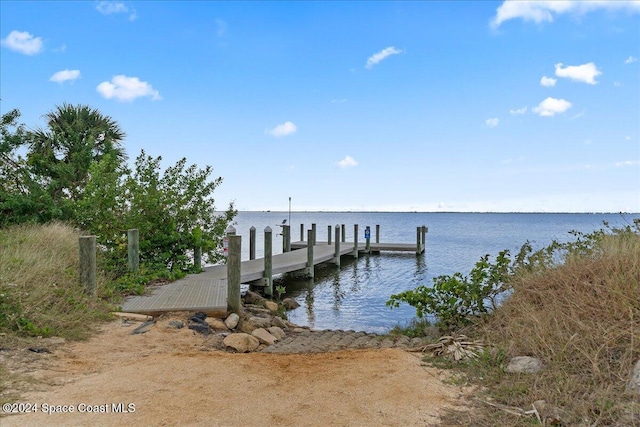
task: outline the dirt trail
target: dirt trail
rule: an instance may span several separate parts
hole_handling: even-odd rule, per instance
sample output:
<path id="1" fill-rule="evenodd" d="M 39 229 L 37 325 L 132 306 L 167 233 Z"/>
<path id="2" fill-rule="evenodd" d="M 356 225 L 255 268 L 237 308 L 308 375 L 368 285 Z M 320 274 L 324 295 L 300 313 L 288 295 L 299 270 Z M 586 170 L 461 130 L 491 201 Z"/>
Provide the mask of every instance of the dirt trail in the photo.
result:
<path id="1" fill-rule="evenodd" d="M 1 426 L 286 426 L 429 426 L 437 424 L 438 416 L 444 409 L 461 405 L 462 390 L 442 382 L 446 375 L 435 369 L 421 366 L 421 355 L 396 349 L 355 350 L 310 354 L 232 354 L 213 349 L 207 339 L 188 329 L 177 330 L 154 328 L 145 334 L 130 335 L 132 329 L 117 321 L 105 325 L 101 333 L 86 342 L 62 345 L 51 354 L 34 354 L 42 368 L 32 373 L 39 391 L 24 393 L 20 402 L 38 404 L 38 412 L 19 415 L 2 415 Z M 76 412 L 47 414 L 42 413 L 44 403 L 51 405 L 69 405 Z M 121 403 L 120 409 L 135 409 L 126 413 L 113 411 Z M 107 412 L 88 413 L 87 408 Z"/>

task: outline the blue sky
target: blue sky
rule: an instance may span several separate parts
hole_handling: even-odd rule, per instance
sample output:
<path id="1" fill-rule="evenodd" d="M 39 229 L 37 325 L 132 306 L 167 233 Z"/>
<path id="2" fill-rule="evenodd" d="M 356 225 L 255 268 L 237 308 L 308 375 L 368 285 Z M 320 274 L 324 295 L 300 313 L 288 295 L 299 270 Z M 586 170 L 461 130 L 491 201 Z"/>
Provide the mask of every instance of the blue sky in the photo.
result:
<path id="1" fill-rule="evenodd" d="M 1 113 L 20 108 L 23 122 L 32 128 L 45 125 L 42 116 L 63 103 L 86 104 L 114 118 L 126 133 L 125 146 L 132 161 L 143 148 L 148 154 L 162 156 L 166 166 L 185 156 L 190 163 L 213 166 L 215 175 L 225 179 L 216 192 L 216 207 L 223 208 L 232 200 L 240 210 L 287 210 L 290 196 L 293 210 L 640 212 L 640 1 L 480 2 L 150 2 L 40 2 L 1 0 L 0 5 L 0 83 Z"/>

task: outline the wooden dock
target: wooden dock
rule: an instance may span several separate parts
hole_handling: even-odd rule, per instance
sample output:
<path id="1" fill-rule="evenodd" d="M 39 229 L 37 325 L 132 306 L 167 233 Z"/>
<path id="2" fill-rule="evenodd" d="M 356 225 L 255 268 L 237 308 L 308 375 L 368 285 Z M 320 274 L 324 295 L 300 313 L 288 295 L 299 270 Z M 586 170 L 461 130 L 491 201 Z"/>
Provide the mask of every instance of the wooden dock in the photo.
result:
<path id="1" fill-rule="evenodd" d="M 229 294 L 234 299 L 239 299 L 239 283 L 247 283 L 265 287 L 266 294 L 272 294 L 272 275 L 295 272 L 314 278 L 314 266 L 328 261 L 340 266 L 340 257 L 347 256 L 358 257 L 360 253 L 390 251 L 404 251 L 420 253 L 424 252 L 424 236 L 426 228 L 418 229 L 418 240 L 416 244 L 380 243 L 372 243 L 367 239 L 363 242 L 335 242 L 339 240 L 339 232 L 336 230 L 336 240 L 333 244 L 327 241 L 317 243 L 310 249 L 307 242 L 315 240 L 315 226 L 313 231 L 309 230 L 307 241 L 289 242 L 283 241 L 284 250 L 293 249 L 271 257 L 270 251 L 265 251 L 267 257 L 238 262 L 240 272 L 236 271 L 237 279 L 228 268 L 232 263 L 230 258 L 228 265 L 218 265 L 205 268 L 202 273 L 191 275 L 171 283 L 154 288 L 149 295 L 129 297 L 122 306 L 122 312 L 156 315 L 173 311 L 202 311 L 211 316 L 224 317 L 229 310 Z M 271 242 L 271 231 L 269 227 L 264 236 Z M 230 287 L 230 282 L 239 282 Z M 239 260 L 239 249 L 235 260 Z"/>

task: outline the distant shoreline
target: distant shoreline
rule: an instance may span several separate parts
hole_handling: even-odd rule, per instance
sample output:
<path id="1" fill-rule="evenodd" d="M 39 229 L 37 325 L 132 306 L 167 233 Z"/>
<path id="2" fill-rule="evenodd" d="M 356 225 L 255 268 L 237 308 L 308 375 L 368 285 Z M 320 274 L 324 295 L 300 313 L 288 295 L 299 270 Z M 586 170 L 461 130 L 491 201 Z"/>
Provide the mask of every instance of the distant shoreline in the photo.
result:
<path id="1" fill-rule="evenodd" d="M 508 215 L 519 214 L 556 214 L 570 215 L 581 214 L 604 215 L 613 215 L 617 214 L 624 215 L 640 215 L 640 212 L 534 212 L 520 212 L 516 211 L 512 212 L 492 211 L 391 211 L 349 210 L 292 210 L 291 213 L 369 213 L 374 213 L 378 214 L 383 213 L 408 214 L 416 213 L 417 214 L 504 214 Z M 239 213 L 287 213 L 290 211 L 284 210 L 238 210 Z"/>

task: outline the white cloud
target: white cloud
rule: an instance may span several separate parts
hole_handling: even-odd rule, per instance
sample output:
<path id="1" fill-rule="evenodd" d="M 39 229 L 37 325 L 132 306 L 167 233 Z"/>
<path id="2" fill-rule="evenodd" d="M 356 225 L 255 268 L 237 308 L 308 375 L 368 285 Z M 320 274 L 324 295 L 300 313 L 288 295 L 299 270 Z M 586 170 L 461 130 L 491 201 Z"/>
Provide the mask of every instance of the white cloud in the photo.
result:
<path id="1" fill-rule="evenodd" d="M 357 166 L 358 162 L 348 155 L 343 159 L 341 160 L 336 163 L 340 168 L 345 168 Z"/>
<path id="2" fill-rule="evenodd" d="M 527 106 L 517 109 L 511 109 L 510 112 L 511 115 L 521 115 L 526 113 L 528 108 Z"/>
<path id="3" fill-rule="evenodd" d="M 543 76 L 540 81 L 540 84 L 543 86 L 548 87 L 552 87 L 556 85 L 557 79 L 551 78 L 552 77 Z"/>
<path id="4" fill-rule="evenodd" d="M 162 99 L 158 91 L 153 89 L 153 88 L 149 83 L 141 81 L 136 77 L 128 77 L 124 75 L 117 75 L 112 78 L 111 82 L 106 81 L 99 84 L 96 89 L 104 97 L 108 99 L 114 98 L 120 101 L 132 101 L 139 97 L 150 97 L 153 101 Z"/>
<path id="5" fill-rule="evenodd" d="M 541 116 L 549 117 L 557 114 L 562 113 L 571 108 L 572 104 L 564 99 L 558 99 L 549 97 L 544 100 L 536 107 L 533 108 L 533 111 Z"/>
<path id="6" fill-rule="evenodd" d="M 295 133 L 297 129 L 296 125 L 290 121 L 285 122 L 285 123 L 278 125 L 274 128 L 270 130 L 266 130 L 265 133 L 269 134 L 275 137 L 281 137 L 289 135 Z"/>
<path id="7" fill-rule="evenodd" d="M 369 69 L 374 68 L 372 67 L 388 57 L 395 54 L 399 54 L 403 52 L 403 51 L 396 48 L 392 46 L 384 49 L 368 58 L 365 68 Z"/>
<path id="8" fill-rule="evenodd" d="M 630 141 L 631 139 L 631 137 L 629 136 L 625 136 L 625 140 Z"/>
<path id="9" fill-rule="evenodd" d="M 638 61 L 638 59 L 632 56 L 630 56 L 623 62 L 626 64 L 630 64 Z"/>
<path id="10" fill-rule="evenodd" d="M 79 70 L 74 70 L 64 69 L 66 70 L 59 71 L 55 73 L 51 76 L 49 80 L 54 82 L 61 83 L 68 81 L 73 81 L 79 78 L 81 74 Z"/>
<path id="11" fill-rule="evenodd" d="M 628 161 L 618 162 L 614 165 L 617 167 L 621 167 L 630 166 L 640 165 L 640 161 L 634 160 L 626 160 Z"/>
<path id="12" fill-rule="evenodd" d="M 491 128 L 498 126 L 499 122 L 499 118 L 490 118 L 485 121 L 486 125 Z"/>
<path id="13" fill-rule="evenodd" d="M 584 14 L 598 9 L 611 10 L 626 10 L 630 12 L 640 12 L 640 2 L 636 0 L 626 1 L 615 1 L 599 0 L 589 1 L 569 0 L 559 1 L 537 0 L 530 1 L 512 0 L 506 0 L 497 8 L 495 17 L 490 21 L 490 26 L 495 29 L 508 20 L 520 18 L 526 21 L 532 21 L 538 24 L 545 22 L 553 22 L 554 16 L 564 14 Z"/>
<path id="14" fill-rule="evenodd" d="M 135 9 L 129 9 L 124 3 L 116 1 L 100 1 L 96 7 L 96 8 L 101 14 L 106 15 L 122 13 L 125 14 L 129 14 L 129 20 L 133 21 L 137 18 L 137 14 Z"/>
<path id="15" fill-rule="evenodd" d="M 592 62 L 588 63 L 576 66 L 566 66 L 564 69 L 562 63 L 555 64 L 555 72 L 556 76 L 561 77 L 568 78 L 575 81 L 578 81 L 594 85 L 598 82 L 594 79 L 603 73 L 597 69 L 596 65 Z"/>
<path id="16" fill-rule="evenodd" d="M 14 30 L 5 38 L 1 40 L 1 45 L 10 49 L 26 55 L 34 55 L 43 51 L 43 40 L 39 37 L 35 37 L 26 31 L 24 32 Z"/>

